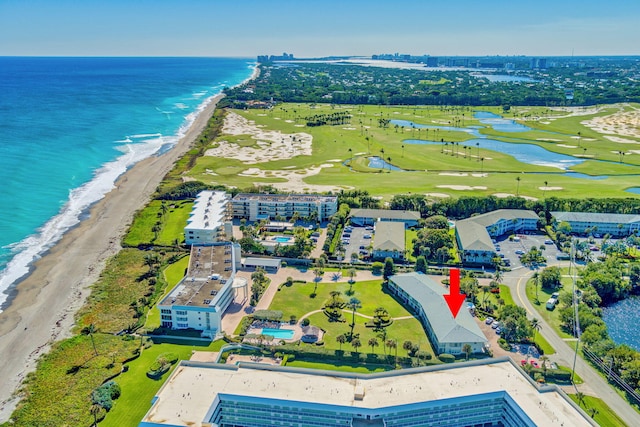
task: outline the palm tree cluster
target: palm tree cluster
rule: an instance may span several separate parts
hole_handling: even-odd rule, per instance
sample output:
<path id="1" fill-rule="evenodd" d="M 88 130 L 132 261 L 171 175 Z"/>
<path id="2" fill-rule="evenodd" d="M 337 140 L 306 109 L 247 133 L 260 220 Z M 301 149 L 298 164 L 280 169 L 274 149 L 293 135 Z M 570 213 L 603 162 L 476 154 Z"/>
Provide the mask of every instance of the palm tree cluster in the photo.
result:
<path id="1" fill-rule="evenodd" d="M 328 114 L 318 114 L 311 116 L 305 117 L 306 123 L 307 126 L 312 127 L 326 125 L 341 125 L 350 124 L 352 115 L 347 111 L 341 111 Z"/>

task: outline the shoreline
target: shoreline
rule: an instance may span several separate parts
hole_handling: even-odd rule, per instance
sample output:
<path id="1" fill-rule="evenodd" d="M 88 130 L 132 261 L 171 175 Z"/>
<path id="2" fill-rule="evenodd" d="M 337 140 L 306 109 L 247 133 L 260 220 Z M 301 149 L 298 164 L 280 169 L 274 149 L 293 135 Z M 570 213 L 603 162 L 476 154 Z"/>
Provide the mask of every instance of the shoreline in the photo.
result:
<path id="1" fill-rule="evenodd" d="M 47 352 L 53 343 L 71 336 L 71 330 L 75 323 L 75 313 L 84 303 L 91 291 L 90 286 L 97 281 L 107 261 L 121 249 L 120 243 L 136 212 L 146 205 L 164 177 L 192 146 L 202 132 L 220 100 L 224 97 L 223 93 L 213 96 L 206 106 L 201 110 L 182 138 L 169 151 L 141 160 L 126 171 L 115 181 L 115 188 L 87 209 L 87 216 L 75 226 L 66 231 L 60 240 L 31 265 L 29 273 L 8 290 L 10 298 L 5 302 L 0 319 L 0 379 L 0 423 L 7 421 L 21 398 L 13 395 L 28 373 L 35 370 L 38 358 Z M 256 65 L 253 73 L 245 82 L 258 76 L 259 70 Z"/>

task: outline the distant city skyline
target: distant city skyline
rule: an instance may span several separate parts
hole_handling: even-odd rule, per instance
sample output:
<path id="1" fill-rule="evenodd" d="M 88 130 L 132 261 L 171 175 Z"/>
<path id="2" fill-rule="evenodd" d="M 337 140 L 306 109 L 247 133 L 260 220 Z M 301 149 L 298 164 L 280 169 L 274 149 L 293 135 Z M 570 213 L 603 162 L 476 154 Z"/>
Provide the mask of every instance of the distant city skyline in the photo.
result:
<path id="1" fill-rule="evenodd" d="M 0 55 L 105 56 L 220 56 L 253 57 L 260 54 L 294 53 L 298 57 L 345 56 L 400 52 L 415 55 L 452 56 L 571 56 L 640 55 L 640 25 L 640 2 L 633 0 L 611 0 L 605 3 L 589 0 L 550 1 L 542 0 L 528 6 L 502 0 L 487 2 L 463 0 L 445 4 L 414 0 L 379 1 L 369 0 L 302 2 L 291 0 L 224 2 L 201 0 L 179 1 L 175 0 L 100 1 L 42 0 L 0 0 Z"/>

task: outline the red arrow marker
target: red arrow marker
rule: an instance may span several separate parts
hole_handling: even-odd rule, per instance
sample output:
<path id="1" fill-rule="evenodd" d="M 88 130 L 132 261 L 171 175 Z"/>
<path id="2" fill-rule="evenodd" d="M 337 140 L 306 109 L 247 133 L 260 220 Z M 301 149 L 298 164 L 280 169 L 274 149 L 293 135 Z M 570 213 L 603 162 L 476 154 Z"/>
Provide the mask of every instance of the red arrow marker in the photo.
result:
<path id="1" fill-rule="evenodd" d="M 460 294 L 460 271 L 457 269 L 451 269 L 450 272 L 450 287 L 449 285 L 450 294 L 443 295 L 446 302 L 454 318 L 456 317 L 466 297 L 466 294 Z"/>

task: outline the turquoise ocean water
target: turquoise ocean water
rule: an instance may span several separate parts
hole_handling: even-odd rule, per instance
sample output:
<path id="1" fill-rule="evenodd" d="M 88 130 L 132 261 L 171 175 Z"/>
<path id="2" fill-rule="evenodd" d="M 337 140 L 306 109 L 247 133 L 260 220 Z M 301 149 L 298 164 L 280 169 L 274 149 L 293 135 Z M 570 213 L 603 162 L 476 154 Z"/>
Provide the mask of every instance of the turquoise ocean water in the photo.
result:
<path id="1" fill-rule="evenodd" d="M 227 58 L 60 58 L 0 57 L 0 307 L 6 304 L 12 286 L 28 273 L 30 265 L 59 240 L 64 233 L 79 222 L 89 207 L 112 189 L 117 178 L 137 161 L 168 149 L 180 138 L 202 108 L 226 86 L 237 85 L 251 75 L 256 62 L 249 59 Z"/>

